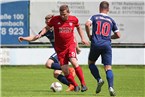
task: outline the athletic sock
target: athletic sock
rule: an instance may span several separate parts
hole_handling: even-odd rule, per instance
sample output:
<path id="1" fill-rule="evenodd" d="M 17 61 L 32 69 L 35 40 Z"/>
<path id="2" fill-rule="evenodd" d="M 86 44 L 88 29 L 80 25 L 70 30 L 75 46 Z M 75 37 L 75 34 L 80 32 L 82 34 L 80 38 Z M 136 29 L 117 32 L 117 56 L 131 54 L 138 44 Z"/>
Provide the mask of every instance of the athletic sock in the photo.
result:
<path id="1" fill-rule="evenodd" d="M 74 78 L 72 74 L 70 73 L 67 75 L 65 75 L 66 79 L 72 84 L 75 86 L 78 86 L 78 84 L 76 83 Z"/>
<path id="2" fill-rule="evenodd" d="M 99 82 L 100 78 L 101 79 L 98 68 L 97 67 L 95 64 L 89 64 L 89 68 L 91 72 L 91 73 L 95 79 Z"/>
<path id="3" fill-rule="evenodd" d="M 61 74 L 59 75 L 58 75 L 57 79 L 62 83 L 68 86 L 69 86 L 70 83 L 69 82 L 66 78 L 66 77 Z"/>
<path id="4" fill-rule="evenodd" d="M 84 79 L 84 75 L 82 70 L 80 66 L 79 66 L 75 68 L 76 75 L 77 75 L 81 83 L 81 85 L 86 85 Z"/>
<path id="5" fill-rule="evenodd" d="M 114 79 L 112 70 L 107 70 L 106 72 L 106 76 L 108 83 L 108 84 L 109 87 L 113 87 L 113 77 Z"/>
<path id="6" fill-rule="evenodd" d="M 59 63 L 52 63 L 51 68 L 51 69 L 60 70 L 61 70 L 61 67 Z"/>

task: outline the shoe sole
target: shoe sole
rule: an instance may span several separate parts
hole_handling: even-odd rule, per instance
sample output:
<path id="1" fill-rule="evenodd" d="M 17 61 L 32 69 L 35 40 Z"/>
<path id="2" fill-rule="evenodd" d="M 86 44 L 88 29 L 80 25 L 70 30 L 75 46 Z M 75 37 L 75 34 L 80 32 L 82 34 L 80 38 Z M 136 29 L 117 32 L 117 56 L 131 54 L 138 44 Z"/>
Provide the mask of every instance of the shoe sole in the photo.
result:
<path id="1" fill-rule="evenodd" d="M 84 92 L 88 90 L 87 87 L 86 89 L 82 89 L 81 92 Z"/>
<path id="2" fill-rule="evenodd" d="M 114 91 L 110 91 L 110 96 L 116 96 L 115 92 Z"/>
<path id="3" fill-rule="evenodd" d="M 96 94 L 101 92 L 101 87 L 103 86 L 104 82 L 103 80 L 102 82 L 98 84 L 96 91 Z"/>

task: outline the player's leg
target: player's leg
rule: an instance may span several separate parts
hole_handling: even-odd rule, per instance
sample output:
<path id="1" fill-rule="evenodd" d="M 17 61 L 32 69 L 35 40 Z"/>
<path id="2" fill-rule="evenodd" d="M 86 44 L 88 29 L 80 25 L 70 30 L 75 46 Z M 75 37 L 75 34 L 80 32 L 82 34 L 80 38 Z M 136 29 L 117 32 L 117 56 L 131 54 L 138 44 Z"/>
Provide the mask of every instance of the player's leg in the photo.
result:
<path id="1" fill-rule="evenodd" d="M 64 74 L 68 81 L 71 83 L 69 87 L 66 91 L 70 91 L 74 90 L 76 92 L 80 91 L 79 90 L 78 85 L 75 80 L 73 74 L 69 72 L 69 66 L 67 65 L 62 65 L 61 67 Z M 71 88 L 72 87 L 71 84 L 75 87 Z"/>
<path id="2" fill-rule="evenodd" d="M 115 96 L 116 94 L 114 90 L 113 83 L 114 78 L 112 69 L 111 65 L 105 65 L 106 77 L 108 84 L 108 85 L 110 96 Z"/>
<path id="3" fill-rule="evenodd" d="M 96 93 L 99 93 L 101 90 L 102 85 L 103 87 L 104 82 L 101 78 L 100 73 L 99 75 L 99 71 L 96 65 L 95 64 L 96 61 L 100 55 L 101 52 L 98 48 L 98 50 L 95 48 L 91 47 L 90 50 L 88 61 L 90 71 L 93 76 L 97 81 L 98 84 L 96 89 Z"/>
<path id="4" fill-rule="evenodd" d="M 69 73 L 71 73 L 74 78 L 76 74 L 74 68 L 70 67 L 69 68 Z M 75 89 L 74 85 L 73 85 L 70 83 L 67 90 L 65 91 L 69 92 L 70 91 L 74 91 L 74 87 Z"/>
<path id="5" fill-rule="evenodd" d="M 78 77 L 81 83 L 81 91 L 83 92 L 87 90 L 86 84 L 84 79 L 84 75 L 81 67 L 78 65 L 76 55 L 76 47 L 75 49 L 76 44 L 72 44 L 69 46 L 68 55 L 69 60 L 73 66 L 75 70 L 76 74 Z"/>
<path id="6" fill-rule="evenodd" d="M 116 94 L 113 86 L 113 82 L 114 78 L 112 69 L 111 65 L 105 65 L 104 70 L 105 68 L 106 74 L 106 78 L 108 83 L 108 87 L 110 95 L 111 96 L 115 96 Z"/>
<path id="7" fill-rule="evenodd" d="M 75 78 L 76 74 L 75 69 L 73 67 L 69 67 L 69 73 L 73 73 L 72 74 Z"/>
<path id="8" fill-rule="evenodd" d="M 108 84 L 109 91 L 111 96 L 115 96 L 116 95 L 113 87 L 114 75 L 113 74 L 112 67 L 111 63 L 112 65 L 112 51 L 111 46 L 107 46 L 106 45 L 105 50 L 102 54 L 102 63 L 104 64 L 104 68 L 106 73 L 106 77 Z"/>
<path id="9" fill-rule="evenodd" d="M 70 85 L 70 83 L 66 78 L 66 77 L 62 75 L 62 70 L 54 70 L 54 78 L 57 78 L 59 81 L 68 86 Z"/>
<path id="10" fill-rule="evenodd" d="M 58 60 L 56 53 L 55 53 L 47 60 L 46 65 L 46 67 L 50 69 L 54 69 L 54 77 L 56 78 L 62 83 L 68 86 L 72 89 L 73 86 L 71 86 L 69 81 L 68 81 L 64 75 L 62 75 L 62 71 L 61 70 L 60 71 L 61 67 Z"/>
<path id="11" fill-rule="evenodd" d="M 60 62 L 61 66 L 61 68 L 67 80 L 73 85 L 74 85 L 75 88 L 79 85 L 77 84 L 72 73 L 69 73 L 68 59 L 67 55 L 68 55 L 65 49 L 64 52 L 62 52 L 58 53 L 58 58 Z M 77 90 L 76 92 L 78 92 Z"/>
<path id="12" fill-rule="evenodd" d="M 98 67 L 96 66 L 94 61 L 89 60 L 88 62 L 90 71 L 93 76 L 97 81 L 98 83 L 101 78 L 99 72 Z"/>
<path id="13" fill-rule="evenodd" d="M 57 55 L 55 52 L 51 57 L 50 55 L 50 57 L 47 61 L 45 66 L 50 69 L 59 70 L 61 70 L 61 67 L 58 60 Z"/>
<path id="14" fill-rule="evenodd" d="M 89 61 L 90 65 L 89 63 L 89 68 L 91 73 L 96 80 L 97 80 L 97 84 L 96 93 L 100 93 L 101 91 L 102 85 L 103 87 L 104 82 L 100 76 L 99 71 L 96 65 L 94 65 L 96 64 L 91 61 Z"/>
<path id="15" fill-rule="evenodd" d="M 56 78 L 62 83 L 68 86 L 68 89 L 65 91 L 69 92 L 67 91 L 73 91 L 74 90 L 74 86 L 68 81 L 64 75 L 62 75 L 62 70 L 54 70 L 54 77 Z M 73 74 L 74 77 L 75 75 L 75 73 L 72 68 L 69 68 L 69 72 Z"/>
<path id="16" fill-rule="evenodd" d="M 108 87 L 113 87 L 113 78 L 114 78 L 112 69 L 111 65 L 105 65 L 104 69 L 105 69 L 106 74 L 106 78 L 108 82 Z"/>
<path id="17" fill-rule="evenodd" d="M 81 67 L 78 65 L 77 60 L 76 58 L 70 58 L 70 61 L 73 66 L 75 70 L 76 74 L 78 77 L 81 83 L 81 91 L 83 92 L 87 90 L 86 84 L 84 79 L 84 75 Z"/>

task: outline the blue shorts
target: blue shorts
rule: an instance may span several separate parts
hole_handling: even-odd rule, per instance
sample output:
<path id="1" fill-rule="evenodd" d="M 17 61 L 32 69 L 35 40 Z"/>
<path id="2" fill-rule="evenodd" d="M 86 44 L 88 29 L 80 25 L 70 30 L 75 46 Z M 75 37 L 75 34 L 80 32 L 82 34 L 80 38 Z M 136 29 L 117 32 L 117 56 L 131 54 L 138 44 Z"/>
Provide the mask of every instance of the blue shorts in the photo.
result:
<path id="1" fill-rule="evenodd" d="M 112 65 L 112 50 L 111 45 L 105 45 L 99 46 L 91 45 L 89 56 L 89 60 L 92 61 L 96 61 L 99 57 L 101 54 L 101 59 L 103 64 L 106 65 Z"/>
<path id="2" fill-rule="evenodd" d="M 51 55 L 49 59 L 51 59 L 55 62 L 53 63 L 59 63 L 58 58 L 56 53 L 52 54 L 54 55 Z"/>

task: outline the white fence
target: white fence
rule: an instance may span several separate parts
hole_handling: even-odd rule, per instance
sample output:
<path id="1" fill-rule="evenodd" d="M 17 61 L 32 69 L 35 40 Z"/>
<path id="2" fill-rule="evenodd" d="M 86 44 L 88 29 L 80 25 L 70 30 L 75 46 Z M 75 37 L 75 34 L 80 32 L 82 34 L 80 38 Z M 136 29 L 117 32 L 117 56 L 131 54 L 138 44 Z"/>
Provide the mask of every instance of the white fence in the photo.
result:
<path id="1" fill-rule="evenodd" d="M 4 48 L 0 49 L 0 64 L 3 65 L 34 65 L 45 64 L 45 63 L 47 60 L 54 52 L 53 48 L 11 48 L 7 49 Z M 117 65 L 145 65 L 145 48 L 113 48 L 113 57 L 112 64 Z M 84 64 L 86 65 L 87 63 L 89 51 L 89 48 L 81 48 L 81 53 L 77 56 L 78 58 L 78 63 L 80 64 Z M 99 60 L 95 63 L 97 64 L 101 64 L 101 60 L 99 57 Z"/>

